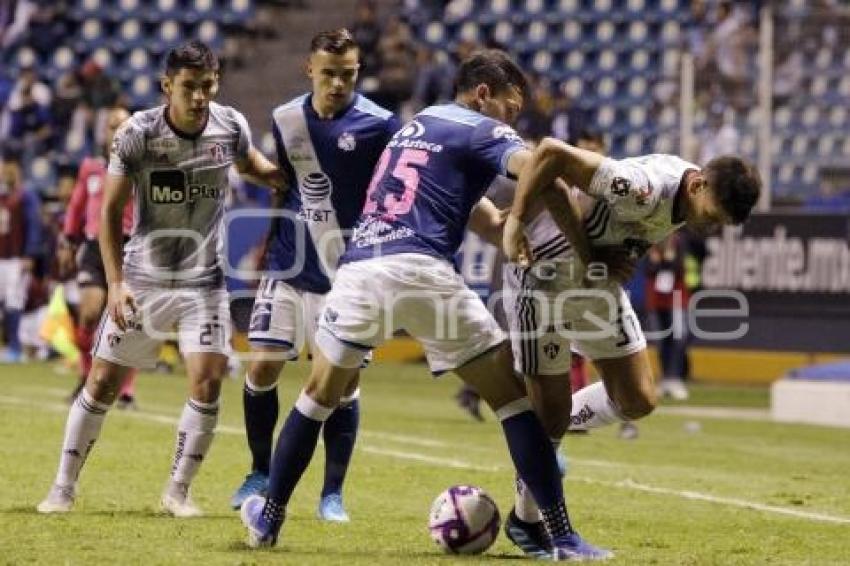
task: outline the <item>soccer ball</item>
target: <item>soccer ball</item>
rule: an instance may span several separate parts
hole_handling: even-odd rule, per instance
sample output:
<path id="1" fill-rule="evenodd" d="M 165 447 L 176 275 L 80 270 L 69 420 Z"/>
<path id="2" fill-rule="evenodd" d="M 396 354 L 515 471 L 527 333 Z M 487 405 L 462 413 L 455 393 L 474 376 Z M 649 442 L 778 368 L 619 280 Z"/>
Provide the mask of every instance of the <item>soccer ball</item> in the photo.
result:
<path id="1" fill-rule="evenodd" d="M 500 517 L 498 509 L 491 497 L 480 487 L 457 485 L 449 488 L 440 494 L 432 504 L 429 516 L 429 529 L 432 539 L 447 552 L 458 554 L 478 554 L 490 547 L 496 539 L 500 525 Z"/>

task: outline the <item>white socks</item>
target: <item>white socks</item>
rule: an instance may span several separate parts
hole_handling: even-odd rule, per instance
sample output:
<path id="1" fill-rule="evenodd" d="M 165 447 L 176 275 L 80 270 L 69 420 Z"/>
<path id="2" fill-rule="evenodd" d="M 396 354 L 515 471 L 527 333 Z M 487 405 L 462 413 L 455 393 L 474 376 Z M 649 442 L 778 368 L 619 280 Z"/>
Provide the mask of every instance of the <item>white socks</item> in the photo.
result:
<path id="1" fill-rule="evenodd" d="M 543 520 L 539 508 L 534 499 L 532 494 L 522 479 L 517 474 L 515 488 L 515 513 L 520 520 L 529 523 L 535 523 Z M 560 439 L 550 439 L 556 454 L 559 449 L 561 441 Z"/>
<path id="2" fill-rule="evenodd" d="M 84 387 L 71 406 L 65 428 L 65 434 L 55 484 L 64 487 L 70 487 L 76 484 L 80 471 L 87 457 L 100 433 L 105 415 L 110 406 L 94 400 Z"/>
<path id="3" fill-rule="evenodd" d="M 572 407 L 570 421 L 570 430 L 587 430 L 604 426 L 617 422 L 625 421 L 617 408 L 611 400 L 602 381 L 598 381 L 572 394 Z"/>
<path id="4" fill-rule="evenodd" d="M 178 424 L 176 450 L 171 475 L 171 481 L 187 485 L 191 483 L 209 449 L 213 439 L 219 411 L 218 403 L 204 403 L 190 399 L 185 406 Z"/>

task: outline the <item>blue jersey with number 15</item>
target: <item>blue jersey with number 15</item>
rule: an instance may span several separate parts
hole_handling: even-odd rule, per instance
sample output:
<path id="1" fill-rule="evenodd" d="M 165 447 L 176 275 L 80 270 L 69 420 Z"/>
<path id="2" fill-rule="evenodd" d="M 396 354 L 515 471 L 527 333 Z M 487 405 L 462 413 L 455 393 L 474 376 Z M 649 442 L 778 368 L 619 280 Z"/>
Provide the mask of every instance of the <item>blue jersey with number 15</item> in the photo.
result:
<path id="1" fill-rule="evenodd" d="M 479 201 L 496 176 L 505 174 L 508 157 L 525 146 L 512 127 L 455 103 L 426 108 L 394 135 L 381 155 L 372 178 L 363 211 L 340 264 L 378 256 L 405 253 L 419 253 L 451 261 L 461 244 L 472 207 Z"/>

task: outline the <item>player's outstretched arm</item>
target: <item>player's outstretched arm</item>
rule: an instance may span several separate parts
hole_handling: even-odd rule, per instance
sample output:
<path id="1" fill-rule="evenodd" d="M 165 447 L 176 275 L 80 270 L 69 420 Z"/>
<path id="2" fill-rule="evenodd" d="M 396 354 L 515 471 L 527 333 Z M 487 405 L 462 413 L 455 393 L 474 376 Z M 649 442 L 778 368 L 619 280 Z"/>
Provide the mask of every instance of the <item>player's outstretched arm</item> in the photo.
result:
<path id="1" fill-rule="evenodd" d="M 256 184 L 267 187 L 278 193 L 284 193 L 289 187 L 289 182 L 287 177 L 279 167 L 270 161 L 258 150 L 252 147 L 248 152 L 245 158 L 235 162 L 236 167 L 241 176 Z"/>
<path id="2" fill-rule="evenodd" d="M 468 228 L 489 243 L 499 247 L 502 242 L 502 232 L 509 209 L 502 210 L 496 207 L 494 203 L 488 198 L 484 197 L 473 207 L 468 224 Z"/>
<path id="3" fill-rule="evenodd" d="M 136 306 L 132 295 L 124 285 L 122 263 L 122 240 L 123 236 L 122 223 L 125 206 L 132 192 L 132 180 L 124 175 L 107 174 L 105 182 L 103 203 L 101 211 L 101 228 L 98 236 L 108 287 L 108 306 L 109 312 L 118 327 L 123 330 L 127 328 L 127 321 L 125 317 L 125 305 L 135 313 Z"/>

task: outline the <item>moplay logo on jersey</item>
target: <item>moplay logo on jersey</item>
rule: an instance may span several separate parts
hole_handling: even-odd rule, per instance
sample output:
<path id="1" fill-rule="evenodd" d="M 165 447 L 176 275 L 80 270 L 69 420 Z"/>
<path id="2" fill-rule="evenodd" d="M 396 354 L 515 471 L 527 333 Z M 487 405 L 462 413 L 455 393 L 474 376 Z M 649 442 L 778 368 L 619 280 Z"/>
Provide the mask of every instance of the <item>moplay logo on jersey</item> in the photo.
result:
<path id="1" fill-rule="evenodd" d="M 185 173 L 181 170 L 156 170 L 150 172 L 150 198 L 153 203 L 162 204 L 179 204 L 185 202 L 186 198 L 186 178 Z"/>
<path id="2" fill-rule="evenodd" d="M 352 133 L 348 132 L 343 132 L 338 138 L 337 142 L 339 149 L 348 152 L 353 151 L 356 147 L 356 139 Z"/>

